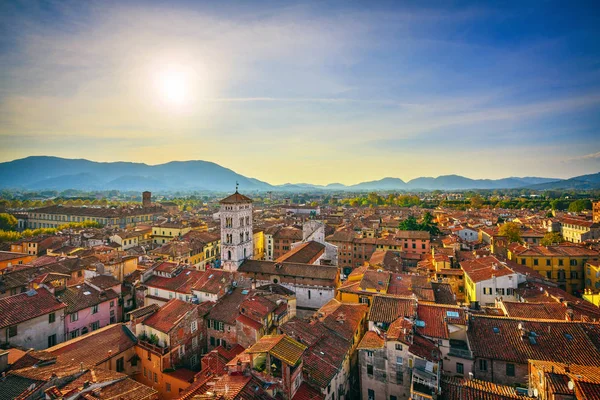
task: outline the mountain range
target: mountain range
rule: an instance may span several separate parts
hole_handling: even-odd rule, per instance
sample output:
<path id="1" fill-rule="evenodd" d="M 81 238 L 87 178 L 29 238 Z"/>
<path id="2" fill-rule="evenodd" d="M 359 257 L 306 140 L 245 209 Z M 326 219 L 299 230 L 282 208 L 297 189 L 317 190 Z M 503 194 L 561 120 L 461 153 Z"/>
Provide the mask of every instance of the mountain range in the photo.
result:
<path id="1" fill-rule="evenodd" d="M 69 159 L 46 156 L 33 156 L 8 162 L 0 163 L 0 188 L 39 190 L 48 189 L 57 190 L 78 189 L 76 190 L 167 191 L 201 190 L 229 192 L 234 188 L 237 181 L 243 191 L 280 191 L 301 192 L 309 190 L 336 191 L 407 190 L 452 190 L 529 188 L 542 190 L 561 189 L 600 189 L 600 173 L 576 177 L 564 180 L 553 178 L 527 177 L 512 177 L 494 180 L 488 179 L 472 179 L 457 175 L 447 175 L 436 177 L 421 177 L 405 182 L 398 178 L 388 177 L 378 180 L 349 185 L 334 183 L 327 185 L 315 185 L 306 183 L 275 185 L 256 179 L 247 177 L 212 162 L 202 161 L 177 161 L 156 165 L 127 162 L 96 162 L 83 159 Z"/>

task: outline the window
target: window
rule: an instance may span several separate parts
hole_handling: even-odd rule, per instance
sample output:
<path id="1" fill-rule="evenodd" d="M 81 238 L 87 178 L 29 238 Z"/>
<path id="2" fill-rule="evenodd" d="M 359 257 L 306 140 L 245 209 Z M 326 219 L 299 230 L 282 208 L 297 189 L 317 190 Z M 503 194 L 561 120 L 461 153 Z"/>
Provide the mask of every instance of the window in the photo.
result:
<path id="1" fill-rule="evenodd" d="M 92 306 L 91 311 L 92 309 L 92 314 L 98 313 L 98 305 L 93 305 L 95 306 Z"/>
<path id="2" fill-rule="evenodd" d="M 578 279 L 578 272 L 576 271 L 571 271 L 570 274 L 571 279 Z"/>
<path id="3" fill-rule="evenodd" d="M 398 356 L 397 358 L 396 356 L 396 364 L 400 366 L 403 365 L 403 358 Z"/>
<path id="4" fill-rule="evenodd" d="M 563 259 L 559 259 L 558 261 L 558 265 L 561 266 L 563 266 L 564 262 L 563 263 Z"/>
<path id="5" fill-rule="evenodd" d="M 124 370 L 124 358 L 122 357 L 118 359 L 117 358 L 116 365 L 116 371 L 119 372 L 123 372 Z"/>
<path id="6" fill-rule="evenodd" d="M 114 300 L 110 302 L 110 308 L 113 308 L 114 306 Z"/>
<path id="7" fill-rule="evenodd" d="M 367 357 L 373 357 L 373 352 L 371 351 L 367 351 L 366 353 Z"/>
<path id="8" fill-rule="evenodd" d="M 547 271 L 546 274 L 547 278 L 550 279 L 552 278 L 552 273 L 551 271 Z"/>
<path id="9" fill-rule="evenodd" d="M 179 357 L 182 358 L 185 354 L 185 345 L 181 345 L 179 348 Z"/>
<path id="10" fill-rule="evenodd" d="M 190 357 L 190 363 L 192 367 L 196 366 L 198 363 L 198 356 L 195 354 Z"/>
<path id="11" fill-rule="evenodd" d="M 78 312 L 76 312 L 71 314 L 70 315 L 70 321 L 73 322 L 77 321 L 78 319 Z"/>
<path id="12" fill-rule="evenodd" d="M 487 360 L 482 360 L 484 359 L 480 360 L 479 361 L 479 367 L 480 371 L 487 371 Z"/>
<path id="13" fill-rule="evenodd" d="M 52 346 L 56 345 L 56 334 L 54 334 L 49 336 L 48 337 L 48 347 L 52 347 Z"/>
<path id="14" fill-rule="evenodd" d="M 143 371 L 144 377 L 147 377 L 147 370 L 145 366 L 144 368 L 144 373 Z"/>
<path id="15" fill-rule="evenodd" d="M 533 258 L 533 264 L 534 266 L 538 266 L 539 261 L 536 257 L 534 260 Z"/>
<path id="16" fill-rule="evenodd" d="M 70 339 L 71 339 L 75 338 L 79 336 L 79 330 L 77 329 L 70 332 Z"/>
<path id="17" fill-rule="evenodd" d="M 397 396 L 391 395 L 390 396 L 390 400 L 397 400 Z"/>
<path id="18" fill-rule="evenodd" d="M 374 390 L 370 389 L 368 389 L 368 400 L 375 400 L 375 394 Z"/>
<path id="19" fill-rule="evenodd" d="M 171 392 L 171 385 L 170 383 L 166 383 L 166 392 Z"/>
<path id="20" fill-rule="evenodd" d="M 17 335 L 17 325 L 13 325 L 8 328 L 8 335 L 9 337 L 13 337 Z"/>
<path id="21" fill-rule="evenodd" d="M 54 312 L 49 314 L 49 323 L 54 323 L 56 319 L 56 316 Z"/>
<path id="22" fill-rule="evenodd" d="M 398 343 L 395 344 L 395 349 L 399 351 L 402 351 L 403 349 L 402 344 Z"/>
<path id="23" fill-rule="evenodd" d="M 511 363 L 507 363 L 506 366 L 506 375 L 509 376 L 514 377 L 515 375 L 515 365 Z"/>
<path id="24" fill-rule="evenodd" d="M 571 259 L 570 261 L 570 265 L 573 266 L 577 266 L 577 260 L 575 259 Z"/>
<path id="25" fill-rule="evenodd" d="M 155 373 L 153 373 L 154 381 L 156 384 L 158 381 L 157 374 Z"/>
<path id="26" fill-rule="evenodd" d="M 502 295 L 503 297 L 504 293 L 504 288 L 497 288 L 496 290 L 496 294 L 498 295 Z"/>
<path id="27" fill-rule="evenodd" d="M 91 326 L 92 331 L 99 329 L 100 327 L 99 321 L 96 321 L 92 323 Z"/>
<path id="28" fill-rule="evenodd" d="M 210 344 L 211 346 L 215 346 L 215 338 L 211 336 L 210 339 Z"/>
<path id="29" fill-rule="evenodd" d="M 464 374 L 464 367 L 463 363 L 458 363 L 457 361 L 456 366 L 456 372 L 459 374 Z"/>
<path id="30" fill-rule="evenodd" d="M 192 347 L 193 349 L 197 349 L 198 345 L 198 336 L 197 338 L 196 336 L 192 338 Z"/>
<path id="31" fill-rule="evenodd" d="M 373 375 L 373 365 L 369 364 L 367 364 L 367 374 L 369 375 Z"/>

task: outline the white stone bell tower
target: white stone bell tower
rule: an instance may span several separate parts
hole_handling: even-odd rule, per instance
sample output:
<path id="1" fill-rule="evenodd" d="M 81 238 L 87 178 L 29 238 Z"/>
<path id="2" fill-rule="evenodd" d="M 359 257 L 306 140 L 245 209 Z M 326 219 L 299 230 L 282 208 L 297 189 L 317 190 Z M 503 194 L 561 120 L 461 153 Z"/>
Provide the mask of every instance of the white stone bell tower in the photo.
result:
<path id="1" fill-rule="evenodd" d="M 229 271 L 236 271 L 245 259 L 252 259 L 253 255 L 252 200 L 238 192 L 236 183 L 236 192 L 220 201 L 221 241 L 221 261 L 223 269 Z"/>

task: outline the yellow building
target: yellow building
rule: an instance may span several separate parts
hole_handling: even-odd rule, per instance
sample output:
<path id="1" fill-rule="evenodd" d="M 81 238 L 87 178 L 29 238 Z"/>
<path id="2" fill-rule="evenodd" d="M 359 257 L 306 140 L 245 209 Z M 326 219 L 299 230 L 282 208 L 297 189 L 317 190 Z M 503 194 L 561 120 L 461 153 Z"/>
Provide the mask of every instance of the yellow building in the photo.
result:
<path id="1" fill-rule="evenodd" d="M 570 293 L 578 292 L 584 290 L 584 267 L 587 262 L 600 260 L 600 253 L 594 250 L 573 245 L 565 244 L 553 246 L 530 246 L 528 247 L 516 244 L 509 245 L 507 252 L 508 259 L 531 268 L 545 277 L 557 283 L 560 288 Z"/>
<path id="2" fill-rule="evenodd" d="M 18 252 L 12 252 L 0 251 L 0 272 L 6 268 L 14 265 L 18 265 L 25 264 L 31 261 L 37 257 L 35 255 Z"/>
<path id="3" fill-rule="evenodd" d="M 154 243 L 159 244 L 163 244 L 168 242 L 174 238 L 183 236 L 184 235 L 191 231 L 191 227 L 178 223 L 168 222 L 160 225 L 156 225 L 152 227 L 152 234 Z"/>
<path id="4" fill-rule="evenodd" d="M 585 263 L 585 288 L 583 298 L 588 301 L 597 306 L 600 306 L 600 262 L 595 261 Z"/>
<path id="5" fill-rule="evenodd" d="M 253 233 L 253 242 L 254 248 L 253 252 L 254 252 L 253 258 L 257 260 L 263 260 L 265 253 L 265 234 L 263 229 L 255 229 Z"/>

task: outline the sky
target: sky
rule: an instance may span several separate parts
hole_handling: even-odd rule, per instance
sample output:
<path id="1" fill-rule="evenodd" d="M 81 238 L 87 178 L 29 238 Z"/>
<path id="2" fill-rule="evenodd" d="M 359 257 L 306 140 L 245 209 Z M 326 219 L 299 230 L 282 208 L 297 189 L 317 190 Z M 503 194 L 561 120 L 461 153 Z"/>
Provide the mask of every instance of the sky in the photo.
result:
<path id="1" fill-rule="evenodd" d="M 0 162 L 36 155 L 158 164 L 174 160 L 207 160 L 272 184 L 309 182 L 350 184 L 394 176 L 407 181 L 416 177 L 457 174 L 473 178 L 499 178 L 511 176 L 536 176 L 564 178 L 600 171 L 600 2 L 480 2 L 238 1 L 4 1 L 0 5 Z"/>

